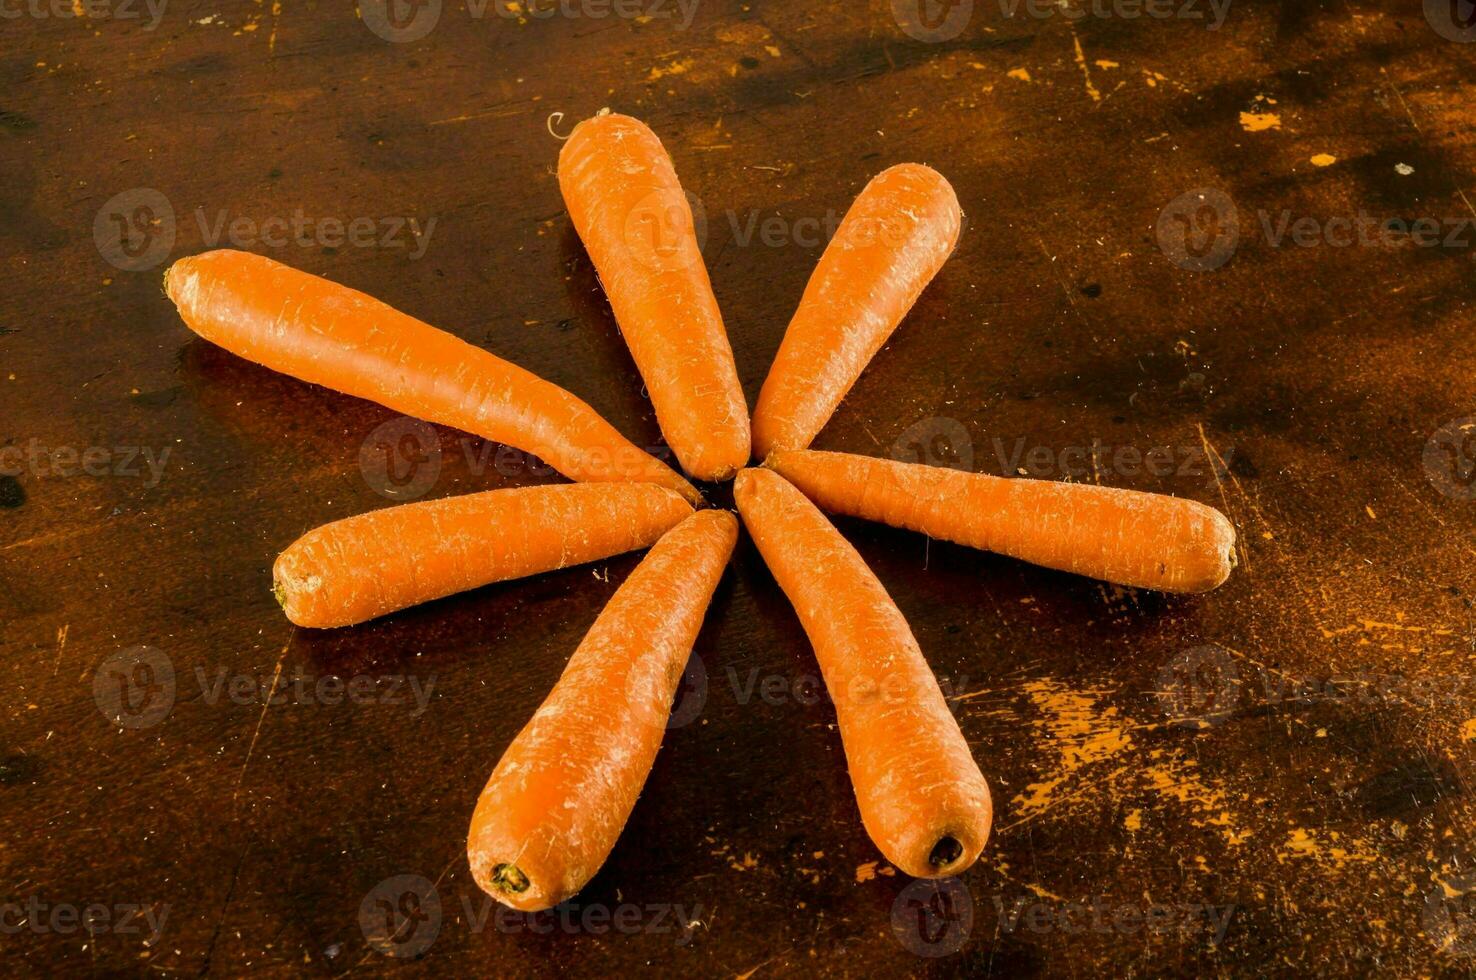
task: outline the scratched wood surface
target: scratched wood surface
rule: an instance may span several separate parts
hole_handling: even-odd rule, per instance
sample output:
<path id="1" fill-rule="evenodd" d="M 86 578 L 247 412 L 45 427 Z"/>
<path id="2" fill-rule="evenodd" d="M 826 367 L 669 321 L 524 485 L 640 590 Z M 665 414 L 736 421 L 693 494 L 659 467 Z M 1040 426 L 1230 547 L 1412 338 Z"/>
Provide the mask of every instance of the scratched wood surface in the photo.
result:
<path id="1" fill-rule="evenodd" d="M 1095 4 L 1080 18 L 998 3 L 566 2 L 545 18 L 459 5 L 404 7 L 193 0 L 74 8 L 8 1 L 0 25 L 0 465 L 0 806 L 0 968 L 7 972 L 161 973 L 751 976 L 1466 973 L 1476 961 L 1471 786 L 1476 699 L 1472 390 L 1474 46 L 1441 4 L 1236 0 L 1227 8 Z M 271 560 L 308 527 L 403 499 L 557 479 L 453 430 L 424 435 L 384 410 L 258 369 L 189 334 L 159 288 L 167 260 L 231 242 L 364 290 L 569 387 L 640 443 L 659 444 L 653 413 L 558 197 L 554 132 L 606 105 L 642 116 L 663 136 L 706 221 L 706 254 L 749 399 L 756 394 L 825 236 L 867 178 L 896 161 L 926 161 L 951 178 L 970 217 L 959 251 L 817 441 L 826 448 L 1175 493 L 1222 506 L 1240 529 L 1240 569 L 1218 593 L 1188 600 L 1126 591 L 860 523 L 839 523 L 906 612 L 996 793 L 996 831 L 982 862 L 942 891 L 892 873 L 860 828 L 831 711 L 794 615 L 746 541 L 714 601 L 673 726 L 638 807 L 605 868 L 569 909 L 536 920 L 490 916 L 465 869 L 464 832 L 478 788 L 636 557 L 477 591 L 351 630 L 294 631 L 271 600 Z"/>

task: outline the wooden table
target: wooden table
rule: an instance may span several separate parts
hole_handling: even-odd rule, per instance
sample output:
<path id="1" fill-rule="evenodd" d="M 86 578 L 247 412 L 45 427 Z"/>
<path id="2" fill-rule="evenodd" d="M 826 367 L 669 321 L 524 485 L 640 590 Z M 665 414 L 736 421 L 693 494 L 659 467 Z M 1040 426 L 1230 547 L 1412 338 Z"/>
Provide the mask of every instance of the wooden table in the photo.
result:
<path id="1" fill-rule="evenodd" d="M 1472 336 L 1476 49 L 1438 4 L 1233 2 L 1216 31 L 1208 3 L 1084 3 L 1085 16 L 980 1 L 915 12 L 904 3 L 565 0 L 547 16 L 504 17 L 490 7 L 384 7 L 177 0 L 159 12 L 122 0 L 4 0 L 0 62 L 0 448 L 0 652 L 7 679 L 0 742 L 0 964 L 8 971 L 226 975 L 422 971 L 451 975 L 851 976 L 1464 973 L 1476 963 L 1471 786 L 1476 725 L 1476 503 Z M 943 891 L 893 873 L 861 830 L 833 717 L 794 614 L 746 541 L 714 601 L 675 724 L 618 848 L 574 905 L 551 917 L 498 917 L 468 878 L 464 835 L 476 792 L 636 556 L 482 590 L 349 630 L 293 630 L 269 593 L 273 557 L 305 529 L 398 500 L 557 480 L 538 465 L 446 429 L 423 440 L 387 411 L 256 368 L 191 335 L 159 288 L 168 259 L 234 244 L 363 290 L 568 386 L 639 443 L 660 444 L 651 408 L 557 192 L 555 133 L 606 105 L 643 117 L 663 136 L 706 219 L 706 254 L 749 399 L 756 394 L 826 235 L 868 178 L 893 162 L 926 161 L 952 179 L 970 219 L 958 252 L 816 442 L 818 447 L 1173 493 L 1221 506 L 1239 527 L 1241 566 L 1227 587 L 1198 599 L 1136 593 L 856 522 L 839 522 L 908 615 L 997 796 L 996 831 L 982 862 Z"/>

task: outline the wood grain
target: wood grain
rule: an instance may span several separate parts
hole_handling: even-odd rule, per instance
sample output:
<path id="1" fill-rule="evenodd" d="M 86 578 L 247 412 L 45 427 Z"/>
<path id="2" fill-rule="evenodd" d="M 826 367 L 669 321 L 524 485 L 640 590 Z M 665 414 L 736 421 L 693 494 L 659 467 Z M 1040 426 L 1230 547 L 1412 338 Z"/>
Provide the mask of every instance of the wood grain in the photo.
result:
<path id="1" fill-rule="evenodd" d="M 7 972 L 344 974 L 401 968 L 366 938 L 381 881 L 408 874 L 435 883 L 440 929 L 412 967 L 463 975 L 872 976 L 1464 973 L 1476 951 L 1468 912 L 1476 659 L 1469 439 L 1429 440 L 1472 409 L 1473 47 L 1441 37 L 1413 4 L 1236 0 L 1218 31 L 1189 18 L 1006 16 L 982 1 L 956 38 L 909 37 L 888 3 L 706 0 L 681 18 L 474 16 L 450 0 L 423 40 L 387 43 L 348 6 L 194 1 L 129 20 L 23 15 L 0 22 L 1 449 L 0 654 L 10 694 L 0 705 L 0 903 L 153 908 L 162 931 L 43 932 L 4 909 L 0 962 Z M 707 216 L 706 255 L 750 404 L 824 243 L 818 232 L 886 165 L 918 160 L 949 177 L 969 218 L 957 253 L 853 390 L 815 447 L 909 458 L 922 438 L 947 462 L 1179 494 L 1224 508 L 1244 541 L 1238 573 L 1220 592 L 1191 600 L 1127 592 L 854 521 L 839 523 L 908 616 L 997 797 L 996 835 L 933 934 L 917 932 L 919 894 L 880 861 L 860 827 L 830 707 L 812 697 L 817 668 L 792 612 L 746 541 L 697 642 L 706 700 L 668 739 L 620 845 L 566 920 L 490 920 L 464 865 L 465 823 L 485 777 L 637 557 L 491 587 L 339 633 L 292 630 L 269 593 L 272 559 L 307 528 L 391 502 L 361 470 L 360 450 L 391 414 L 249 365 L 191 336 L 160 290 L 161 265 L 133 272 L 111 265 L 93 235 L 157 190 L 175 213 L 168 258 L 204 250 L 219 220 L 369 219 L 377 244 L 239 244 L 380 298 L 570 388 L 640 445 L 660 444 L 652 410 L 559 198 L 549 114 L 579 119 L 609 104 L 658 131 Z M 1220 267 L 1199 272 L 1171 262 L 1155 234 L 1166 206 L 1202 188 L 1227 194 L 1238 215 L 1239 245 Z M 427 497 L 557 479 L 446 429 Z M 1466 223 L 1465 246 L 1331 244 L 1328 218 Z M 150 728 L 119 728 L 103 712 L 122 677 L 160 682 L 162 654 L 176 677 L 172 710 Z M 1191 198 L 1181 215 L 1211 258 L 1226 229 Z M 375 694 L 330 704 L 318 681 L 370 677 Z M 391 895 L 412 920 L 401 953 L 424 940 L 431 910 Z M 1308 246 L 1272 239 L 1283 216 L 1315 219 Z M 407 232 L 383 245 L 390 220 L 434 223 L 420 257 Z M 1218 942 L 1202 907 L 1232 908 Z"/>

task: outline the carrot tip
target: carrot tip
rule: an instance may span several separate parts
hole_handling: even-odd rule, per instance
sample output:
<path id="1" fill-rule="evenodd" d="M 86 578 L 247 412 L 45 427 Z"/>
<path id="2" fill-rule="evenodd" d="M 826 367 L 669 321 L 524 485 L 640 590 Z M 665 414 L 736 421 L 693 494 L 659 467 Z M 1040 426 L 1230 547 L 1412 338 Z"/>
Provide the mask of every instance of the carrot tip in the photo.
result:
<path id="1" fill-rule="evenodd" d="M 494 867 L 491 882 L 499 890 L 515 894 L 525 891 L 529 885 L 529 881 L 526 875 L 513 864 L 503 863 Z"/>
<path id="2" fill-rule="evenodd" d="M 946 835 L 937 841 L 929 855 L 929 863 L 935 868 L 942 870 L 960 859 L 964 853 L 964 849 L 961 843 L 952 836 Z"/>

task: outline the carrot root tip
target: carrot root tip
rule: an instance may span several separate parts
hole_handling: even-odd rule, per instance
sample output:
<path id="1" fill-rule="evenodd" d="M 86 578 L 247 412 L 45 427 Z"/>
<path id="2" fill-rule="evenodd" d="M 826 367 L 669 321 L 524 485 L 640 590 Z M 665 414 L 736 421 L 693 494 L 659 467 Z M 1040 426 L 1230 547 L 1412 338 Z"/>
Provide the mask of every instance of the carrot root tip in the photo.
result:
<path id="1" fill-rule="evenodd" d="M 964 847 L 958 840 L 951 836 L 945 835 L 936 842 L 929 855 L 929 863 L 935 868 L 942 870 L 959 860 L 964 854 Z"/>
<path id="2" fill-rule="evenodd" d="M 513 864 L 504 863 L 494 866 L 491 882 L 499 890 L 515 894 L 523 893 L 529 886 L 529 881 L 526 875 Z"/>

